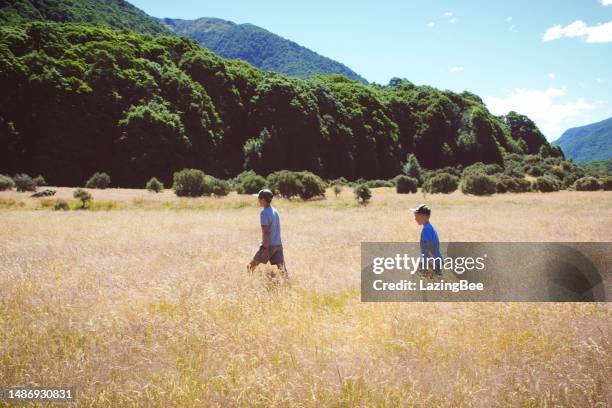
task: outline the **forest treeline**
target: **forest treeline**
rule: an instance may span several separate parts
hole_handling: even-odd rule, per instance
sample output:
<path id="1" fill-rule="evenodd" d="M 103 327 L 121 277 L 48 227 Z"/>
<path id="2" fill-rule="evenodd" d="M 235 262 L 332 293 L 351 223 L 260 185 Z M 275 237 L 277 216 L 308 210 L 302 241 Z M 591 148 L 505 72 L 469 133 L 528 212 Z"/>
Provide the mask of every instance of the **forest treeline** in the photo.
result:
<path id="1" fill-rule="evenodd" d="M 409 153 L 414 153 L 423 167 L 431 169 L 479 162 L 502 164 L 507 153 L 534 154 L 546 149 L 551 157 L 563 155 L 559 149 L 549 144 L 530 118 L 513 112 L 500 118 L 491 114 L 478 96 L 468 92 L 458 93 L 415 85 L 406 79 L 392 79 L 388 85 L 364 84 L 339 75 L 320 76 L 305 80 L 261 71 L 242 61 L 224 59 L 199 46 L 194 40 L 173 36 L 153 36 L 84 25 L 37 22 L 0 28 L 0 173 L 45 174 L 47 181 L 56 185 L 78 185 L 95 171 L 107 171 L 118 186 L 142 186 L 152 175 L 168 183 L 174 171 L 193 167 L 218 177 L 229 178 L 249 168 L 263 176 L 280 169 L 311 171 L 325 178 L 387 179 L 399 174 Z"/>

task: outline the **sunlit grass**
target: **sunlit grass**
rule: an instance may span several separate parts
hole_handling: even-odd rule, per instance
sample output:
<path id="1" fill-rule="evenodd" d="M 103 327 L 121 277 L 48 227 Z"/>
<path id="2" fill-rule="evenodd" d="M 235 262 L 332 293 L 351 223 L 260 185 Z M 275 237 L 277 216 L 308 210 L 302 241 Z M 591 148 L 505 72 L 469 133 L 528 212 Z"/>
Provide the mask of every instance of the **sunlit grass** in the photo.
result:
<path id="1" fill-rule="evenodd" d="M 443 240 L 554 241 L 607 241 L 612 230 L 610 192 L 501 195 L 492 197 L 397 195 L 390 189 L 375 189 L 371 205 L 358 206 L 348 188 L 337 198 L 309 202 L 279 200 L 275 202 L 280 211 L 290 282 L 271 277 L 272 267 L 262 267 L 250 276 L 244 267 L 259 243 L 258 209 L 254 197 L 232 195 L 222 198 L 178 199 L 168 192 L 157 195 L 135 190 L 95 191 L 91 211 L 53 211 L 42 201 L 12 193 L 0 194 L 0 203 L 15 200 L 0 211 L 0 381 L 0 385 L 76 386 L 79 406 L 183 406 L 468 406 L 610 406 L 612 309 L 608 304 L 438 303 L 397 303 L 363 304 L 359 301 L 359 243 L 363 241 L 415 241 L 419 233 L 407 208 L 425 200 L 434 207 L 433 219 Z M 70 188 L 47 200 L 70 197 Z M 70 200 L 72 209 L 80 204 Z"/>

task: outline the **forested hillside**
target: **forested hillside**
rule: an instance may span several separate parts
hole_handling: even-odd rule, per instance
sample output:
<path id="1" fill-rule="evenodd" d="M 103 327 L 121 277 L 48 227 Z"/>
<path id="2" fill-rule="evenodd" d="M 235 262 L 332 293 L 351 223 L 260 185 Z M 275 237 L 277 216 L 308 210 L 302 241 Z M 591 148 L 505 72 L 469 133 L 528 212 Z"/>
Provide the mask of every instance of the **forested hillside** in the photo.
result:
<path id="1" fill-rule="evenodd" d="M 281 37 L 262 28 L 251 24 L 236 24 L 232 22 L 216 18 L 202 18 L 194 20 L 186 20 L 165 18 L 162 21 L 177 34 L 187 36 L 194 39 L 204 46 L 222 57 L 243 60 L 265 71 L 271 71 L 301 78 L 308 78 L 316 74 L 326 75 L 335 73 L 366 83 L 365 79 L 341 63 L 320 55 L 294 42 Z"/>
<path id="2" fill-rule="evenodd" d="M 612 117 L 605 120 L 587 125 L 566 130 L 561 137 L 554 142 L 561 147 L 567 157 L 571 158 L 576 162 L 586 162 L 598 160 L 612 160 Z"/>
<path id="3" fill-rule="evenodd" d="M 0 0 L 0 24 L 16 24 L 33 21 L 47 21 L 85 23 L 95 25 L 106 26 L 117 29 L 124 29 L 153 35 L 170 34 L 170 31 L 164 25 L 152 18 L 142 11 L 124 0 Z"/>
<path id="4" fill-rule="evenodd" d="M 406 80 L 393 79 L 388 86 L 368 85 L 337 75 L 306 80 L 262 72 L 244 62 L 222 59 L 191 40 L 173 36 L 154 37 L 92 26 L 35 22 L 18 27 L 0 27 L 0 173 L 43 173 L 51 184 L 80 184 L 96 170 L 108 171 L 116 185 L 141 186 L 151 175 L 167 181 L 175 170 L 191 166 L 217 176 L 228 177 L 248 168 L 263 174 L 280 169 L 310 170 L 324 177 L 389 178 L 399 173 L 408 153 L 414 152 L 423 166 L 430 168 L 477 162 L 501 163 L 504 152 L 537 153 L 542 145 L 550 146 L 530 119 L 513 113 L 503 118 L 491 115 L 478 97 L 466 92 L 458 94 L 425 86 L 418 87 Z"/>

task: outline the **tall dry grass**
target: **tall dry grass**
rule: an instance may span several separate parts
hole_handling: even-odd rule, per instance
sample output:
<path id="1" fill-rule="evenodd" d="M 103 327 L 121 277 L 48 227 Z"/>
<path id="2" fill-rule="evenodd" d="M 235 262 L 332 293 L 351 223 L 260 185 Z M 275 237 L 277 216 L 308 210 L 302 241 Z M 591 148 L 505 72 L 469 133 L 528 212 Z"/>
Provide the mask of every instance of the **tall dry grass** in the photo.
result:
<path id="1" fill-rule="evenodd" d="M 25 203 L 0 210 L 0 386 L 76 386 L 79 406 L 183 406 L 461 406 L 610 406 L 612 401 L 611 360 L 612 308 L 607 304 L 524 304 L 504 303 L 466 304 L 362 304 L 359 300 L 359 242 L 364 241 L 414 241 L 419 233 L 407 208 L 422 200 L 433 204 L 433 221 L 445 241 L 610 241 L 612 234 L 611 194 L 606 192 L 503 195 L 489 197 L 398 195 L 387 189 L 375 189 L 372 203 L 364 208 L 355 204 L 349 190 L 337 198 L 307 203 L 277 200 L 291 284 L 270 284 L 264 268 L 251 277 L 244 269 L 259 240 L 258 210 L 250 197 L 203 198 L 189 201 L 132 190 L 93 191 L 95 201 L 117 203 L 106 211 L 39 211 L 39 202 L 15 193 L 1 193 L 0 199 Z"/>

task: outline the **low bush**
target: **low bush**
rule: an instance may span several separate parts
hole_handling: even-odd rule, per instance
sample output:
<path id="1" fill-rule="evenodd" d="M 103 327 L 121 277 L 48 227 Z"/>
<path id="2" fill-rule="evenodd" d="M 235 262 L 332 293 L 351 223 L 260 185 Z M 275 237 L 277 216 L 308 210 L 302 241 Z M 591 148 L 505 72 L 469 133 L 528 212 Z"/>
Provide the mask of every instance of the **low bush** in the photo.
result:
<path id="1" fill-rule="evenodd" d="M 370 188 L 391 187 L 395 186 L 392 180 L 369 180 L 364 183 Z"/>
<path id="2" fill-rule="evenodd" d="M 69 210 L 69 206 L 67 202 L 63 199 L 59 199 L 57 200 L 56 200 L 53 208 L 55 209 L 53 210 L 62 210 L 64 211 Z"/>
<path id="3" fill-rule="evenodd" d="M 535 177 L 539 177 L 543 175 L 545 170 L 544 170 L 542 166 L 536 165 L 527 165 L 525 168 L 525 172 L 530 175 Z"/>
<path id="4" fill-rule="evenodd" d="M 492 177 L 485 174 L 468 174 L 462 179 L 461 184 L 461 191 L 466 194 L 481 195 L 490 195 L 495 193 L 497 188 L 495 179 Z"/>
<path id="5" fill-rule="evenodd" d="M 196 197 L 211 194 L 211 188 L 206 185 L 205 174 L 201 170 L 195 169 L 184 169 L 173 174 L 173 184 L 172 188 L 177 196 Z"/>
<path id="6" fill-rule="evenodd" d="M 14 183 L 13 179 L 7 176 L 3 175 L 0 174 L 0 191 L 9 190 L 10 190 L 15 187 L 15 183 Z"/>
<path id="7" fill-rule="evenodd" d="M 214 195 L 218 197 L 225 196 L 229 194 L 231 190 L 231 185 L 228 181 L 220 179 L 215 178 L 212 176 L 206 176 L 206 182 L 211 184 L 212 187 L 211 192 Z"/>
<path id="8" fill-rule="evenodd" d="M 248 174 L 236 181 L 235 187 L 238 194 L 253 194 L 257 193 L 266 186 L 266 179 L 252 172 L 252 174 Z"/>
<path id="9" fill-rule="evenodd" d="M 212 195 L 219 196 L 226 196 L 231 190 L 231 186 L 229 182 L 225 180 L 218 179 L 205 173 L 198 169 L 184 169 L 173 174 L 173 184 L 172 188 L 177 196 L 193 197 L 208 196 Z"/>
<path id="10" fill-rule="evenodd" d="M 40 175 L 35 178 L 34 177 L 34 182 L 35 182 L 37 186 L 45 186 L 48 184 L 42 175 Z"/>
<path id="11" fill-rule="evenodd" d="M 93 200 L 93 198 L 91 194 L 87 191 L 81 188 L 77 188 L 74 192 L 73 194 L 74 198 L 79 199 L 82 203 L 81 209 L 82 207 L 82 209 L 86 208 L 86 205 Z"/>
<path id="12" fill-rule="evenodd" d="M 342 177 L 332 180 L 329 181 L 329 185 L 336 185 L 345 186 L 350 184 L 346 178 L 345 177 Z"/>
<path id="13" fill-rule="evenodd" d="M 462 173 L 463 176 L 472 175 L 484 174 L 485 175 L 493 175 L 498 174 L 503 172 L 503 168 L 497 164 L 485 164 L 481 162 L 476 162 L 471 165 L 466 167 Z"/>
<path id="14" fill-rule="evenodd" d="M 423 191 L 429 193 L 442 193 L 446 194 L 451 193 L 457 190 L 460 180 L 458 177 L 447 173 L 440 173 L 436 175 L 426 180 L 426 181 L 423 185 Z"/>
<path id="15" fill-rule="evenodd" d="M 300 176 L 302 185 L 302 189 L 299 193 L 300 199 L 307 200 L 316 197 L 324 197 L 326 185 L 321 178 L 309 172 L 300 172 Z"/>
<path id="16" fill-rule="evenodd" d="M 535 181 L 533 185 L 534 190 L 542 192 L 551 192 L 558 191 L 562 185 L 560 181 L 556 178 L 549 175 L 538 177 Z"/>
<path id="17" fill-rule="evenodd" d="M 612 191 L 612 176 L 604 176 L 601 181 L 602 184 L 602 188 L 606 191 Z"/>
<path id="18" fill-rule="evenodd" d="M 29 175 L 25 174 L 18 174 L 13 177 L 13 179 L 17 192 L 36 191 L 37 186 L 35 181 Z"/>
<path id="19" fill-rule="evenodd" d="M 146 184 L 146 189 L 151 192 L 159 193 L 163 191 L 164 187 L 163 183 L 153 176 Z"/>
<path id="20" fill-rule="evenodd" d="M 354 187 L 353 191 L 355 195 L 356 200 L 361 203 L 365 204 L 370 200 L 372 195 L 370 190 L 366 184 L 359 184 Z"/>
<path id="21" fill-rule="evenodd" d="M 514 177 L 506 175 L 501 175 L 503 176 L 498 177 L 496 184 L 496 191 L 499 193 L 504 193 L 508 192 L 513 193 L 522 193 L 530 191 L 531 187 L 531 182 L 526 179 L 522 177 Z"/>
<path id="22" fill-rule="evenodd" d="M 418 185 L 418 179 L 404 175 L 400 175 L 395 178 L 396 184 L 396 193 L 401 194 L 416 193 Z"/>
<path id="23" fill-rule="evenodd" d="M 321 178 L 307 171 L 297 172 L 285 170 L 281 170 L 273 173 L 268 176 L 267 181 L 268 186 L 272 192 L 286 198 L 292 198 L 298 196 L 303 200 L 307 200 L 316 197 L 321 197 L 325 195 L 325 191 L 326 185 Z"/>
<path id="24" fill-rule="evenodd" d="M 575 182 L 574 186 L 577 191 L 596 191 L 601 189 L 602 185 L 598 179 L 594 177 L 588 176 L 579 179 Z"/>
<path id="25" fill-rule="evenodd" d="M 338 196 L 342 191 L 343 190 L 342 185 L 338 184 L 335 184 L 333 187 L 333 191 L 336 197 L 338 197 Z"/>
<path id="26" fill-rule="evenodd" d="M 104 189 L 108 187 L 111 183 L 111 179 L 109 175 L 103 172 L 95 172 L 89 179 L 86 183 L 85 187 L 87 188 Z"/>

